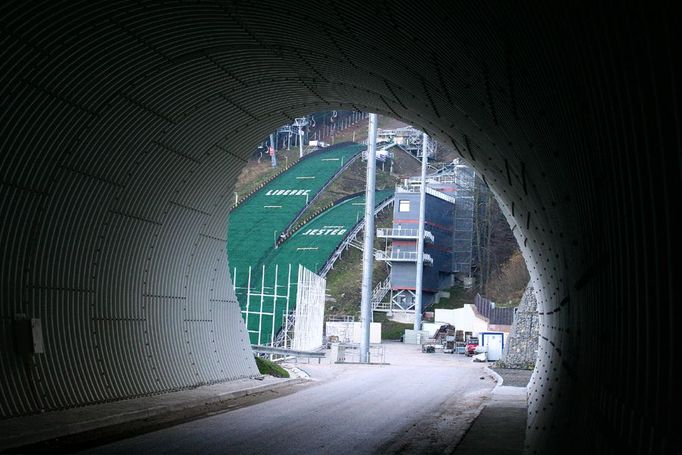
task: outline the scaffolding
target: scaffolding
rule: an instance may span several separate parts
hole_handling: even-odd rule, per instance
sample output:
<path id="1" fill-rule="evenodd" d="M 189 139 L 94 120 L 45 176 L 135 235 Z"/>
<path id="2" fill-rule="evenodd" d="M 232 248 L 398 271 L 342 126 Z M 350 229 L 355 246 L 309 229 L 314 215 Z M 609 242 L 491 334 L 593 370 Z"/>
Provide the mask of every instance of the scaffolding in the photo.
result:
<path id="1" fill-rule="evenodd" d="M 384 142 L 391 143 L 391 146 L 396 145 L 412 155 L 416 158 L 421 158 L 423 147 L 423 132 L 411 126 L 392 129 L 378 129 L 377 138 L 378 143 Z M 435 141 L 428 141 L 427 148 L 427 157 L 431 158 L 436 155 L 438 148 L 438 143 Z"/>
<path id="2" fill-rule="evenodd" d="M 292 346 L 293 338 L 294 334 L 295 318 L 295 312 L 290 312 L 285 315 L 282 326 L 277 335 L 273 346 L 287 349 Z"/>
<path id="3" fill-rule="evenodd" d="M 453 174 L 455 187 L 457 191 L 454 217 L 453 236 L 453 270 L 457 273 L 463 274 L 464 277 L 471 277 L 474 218 L 475 203 L 474 198 L 476 179 L 475 171 L 470 166 L 453 163 Z"/>
<path id="4" fill-rule="evenodd" d="M 255 273 L 250 266 L 247 272 L 247 286 L 243 290 L 233 285 L 233 290 L 242 292 L 245 296 L 245 304 L 241 312 L 244 319 L 247 331 L 255 345 L 289 348 L 304 351 L 321 347 L 322 339 L 326 280 L 299 264 L 295 282 L 292 278 L 292 265 L 288 264 L 285 269 L 286 281 L 280 282 L 280 265 L 274 265 L 274 285 L 266 286 L 267 269 L 264 265 L 260 267 L 260 274 Z M 238 272 L 236 268 L 233 271 L 235 277 Z M 254 286 L 255 281 L 260 283 Z"/>

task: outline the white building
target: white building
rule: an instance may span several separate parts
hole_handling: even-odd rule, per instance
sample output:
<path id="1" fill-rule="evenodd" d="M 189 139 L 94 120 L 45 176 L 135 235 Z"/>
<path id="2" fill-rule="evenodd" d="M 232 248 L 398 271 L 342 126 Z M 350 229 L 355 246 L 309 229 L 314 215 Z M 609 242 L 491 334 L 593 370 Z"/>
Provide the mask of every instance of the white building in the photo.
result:
<path id="1" fill-rule="evenodd" d="M 454 326 L 457 331 L 462 331 L 466 340 L 466 336 L 473 336 L 480 337 L 480 333 L 491 332 L 500 332 L 504 334 L 504 343 L 506 344 L 513 320 L 515 308 L 496 308 L 494 302 L 484 298 L 477 294 L 474 304 L 465 304 L 463 308 L 455 309 L 434 309 L 434 323 L 426 323 L 423 325 L 424 329 L 434 332 L 443 324 L 450 324 Z"/>

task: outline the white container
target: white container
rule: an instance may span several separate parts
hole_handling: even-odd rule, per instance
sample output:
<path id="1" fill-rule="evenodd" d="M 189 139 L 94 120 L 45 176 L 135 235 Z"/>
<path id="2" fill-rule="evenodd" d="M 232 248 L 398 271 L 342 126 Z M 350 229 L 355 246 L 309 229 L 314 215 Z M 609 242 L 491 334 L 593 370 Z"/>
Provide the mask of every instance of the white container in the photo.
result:
<path id="1" fill-rule="evenodd" d="M 501 332 L 481 332 L 479 337 L 481 345 L 486 348 L 487 356 L 488 361 L 496 361 L 501 358 L 504 346 L 504 334 Z"/>

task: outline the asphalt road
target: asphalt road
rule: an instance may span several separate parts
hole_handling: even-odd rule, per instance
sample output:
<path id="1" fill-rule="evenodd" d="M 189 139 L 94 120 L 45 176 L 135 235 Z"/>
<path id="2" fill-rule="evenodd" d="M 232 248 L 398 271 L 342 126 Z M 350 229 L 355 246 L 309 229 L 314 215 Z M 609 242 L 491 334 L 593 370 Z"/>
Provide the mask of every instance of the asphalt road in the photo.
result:
<path id="1" fill-rule="evenodd" d="M 298 366 L 311 375 L 311 382 L 298 386 L 298 392 L 247 407 L 227 412 L 91 449 L 88 453 L 218 453 L 222 454 L 403 453 L 448 453 L 452 451 L 477 414 L 479 407 L 496 383 L 484 371 L 482 365 L 458 354 L 422 353 L 420 347 L 399 343 L 386 344 L 386 366 L 362 365 L 303 364 Z"/>

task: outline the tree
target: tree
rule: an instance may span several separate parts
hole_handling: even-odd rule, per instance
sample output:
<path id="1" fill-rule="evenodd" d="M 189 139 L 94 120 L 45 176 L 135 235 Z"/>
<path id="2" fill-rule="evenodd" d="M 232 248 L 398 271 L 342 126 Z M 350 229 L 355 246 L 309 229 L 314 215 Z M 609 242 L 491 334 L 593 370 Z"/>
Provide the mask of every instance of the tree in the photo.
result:
<path id="1" fill-rule="evenodd" d="M 500 268 L 495 275 L 489 282 L 487 288 L 487 297 L 498 303 L 510 304 L 518 304 L 529 281 L 529 274 L 523 257 L 520 251 L 517 249 Z"/>
<path id="2" fill-rule="evenodd" d="M 489 296 L 489 283 L 500 272 L 500 268 L 513 256 L 518 253 L 518 256 L 521 260 L 524 271 L 525 265 L 516 241 L 506 220 L 493 194 L 484 182 L 478 179 L 474 196 L 475 209 L 474 214 L 473 270 L 479 292 L 483 295 Z M 513 292 L 522 291 L 527 283 L 523 283 L 518 289 L 514 289 Z"/>

